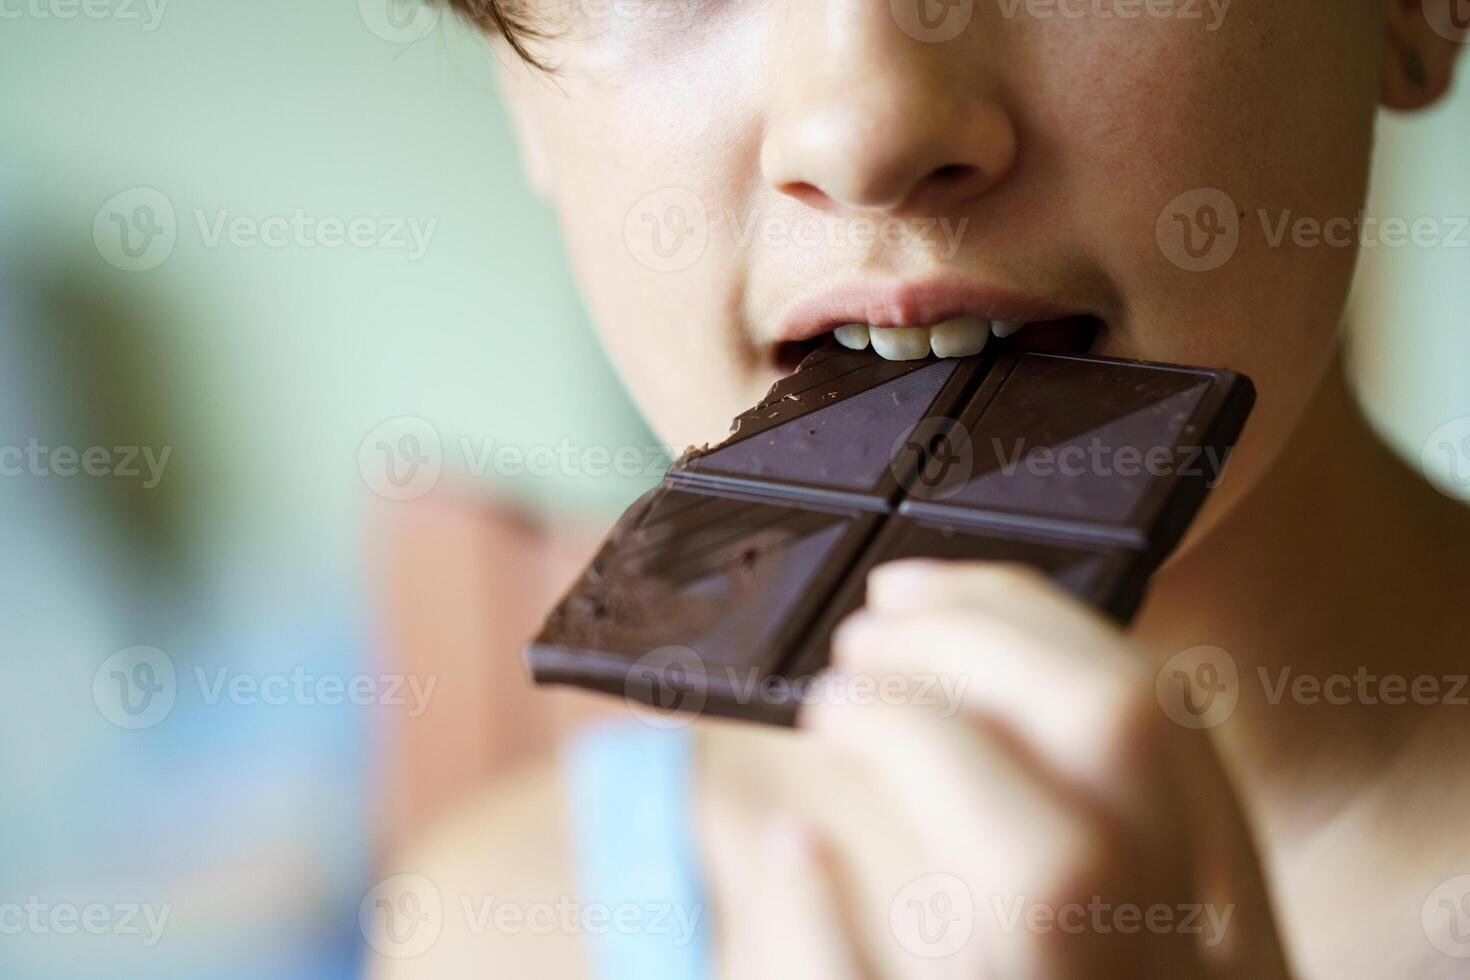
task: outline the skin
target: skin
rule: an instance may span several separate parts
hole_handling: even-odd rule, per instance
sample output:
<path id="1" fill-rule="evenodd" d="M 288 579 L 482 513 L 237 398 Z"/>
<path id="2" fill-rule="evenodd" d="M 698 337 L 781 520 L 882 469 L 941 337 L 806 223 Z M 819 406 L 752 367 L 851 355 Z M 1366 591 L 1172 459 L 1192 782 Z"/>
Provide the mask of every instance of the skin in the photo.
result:
<path id="1" fill-rule="evenodd" d="M 1229 472 L 1186 544 L 1155 578 L 1146 607 L 1126 635 L 1025 570 L 972 563 L 903 563 L 875 571 L 866 606 L 835 638 L 836 665 L 850 675 L 963 678 L 965 695 L 955 711 L 918 703 L 813 706 L 798 735 L 700 723 L 699 820 L 721 975 L 830 977 L 1459 976 L 1464 964 L 1434 948 L 1419 921 L 1426 895 L 1470 867 L 1462 830 L 1470 783 L 1448 745 L 1466 744 L 1463 707 L 1275 702 L 1257 677 L 1356 671 L 1437 676 L 1461 672 L 1468 616 L 1443 598 L 1466 593 L 1470 521 L 1380 446 L 1344 383 L 1337 342 L 1356 249 L 1271 245 L 1254 215 L 1354 216 L 1363 203 L 1376 109 L 1430 106 L 1448 87 L 1459 46 L 1429 27 L 1453 0 L 1234 0 L 1217 32 L 1183 18 L 1002 17 L 1001 6 L 979 2 L 965 31 L 944 42 L 922 43 L 899 29 L 887 2 L 746 0 L 677 6 L 674 18 L 581 14 L 532 50 L 557 70 L 554 80 L 506 59 L 505 80 L 534 185 L 556 207 L 585 297 L 611 354 L 653 424 L 671 445 L 711 441 L 777 377 L 782 324 L 801 299 L 830 283 L 911 281 L 938 270 L 1104 317 L 1107 355 L 1237 368 L 1255 379 L 1260 402 Z M 560 828 L 545 816 L 565 805 L 550 771 L 521 793 L 472 805 L 474 831 L 446 829 L 399 862 L 526 900 L 572 892 Z M 1128 935 L 1088 927 L 1077 934 L 999 928 L 990 897 L 1055 907 L 1090 901 L 1233 908 L 1227 941 L 1210 947 L 1177 931 Z M 730 215 L 788 227 L 811 217 L 969 220 L 954 252 L 840 240 L 804 248 L 730 235 Z M 960 880 L 976 902 L 976 937 L 949 960 L 917 958 L 888 924 L 905 884 L 936 870 Z M 1225 723 L 1199 732 L 1169 720 L 1155 683 L 1172 654 L 1204 643 L 1229 651 L 1243 679 L 1238 707 Z M 1223 190 L 1245 215 L 1234 256 L 1209 272 L 1181 269 L 1155 234 L 1159 216 L 1176 196 L 1201 187 Z M 575 959 L 575 935 L 440 945 L 420 961 L 376 964 L 380 977 L 474 974 L 494 962 L 534 976 Z M 714 217 L 703 252 L 682 268 L 662 272 L 637 234 L 640 200 L 667 187 L 685 188 Z M 913 311 L 874 309 L 895 323 Z"/>

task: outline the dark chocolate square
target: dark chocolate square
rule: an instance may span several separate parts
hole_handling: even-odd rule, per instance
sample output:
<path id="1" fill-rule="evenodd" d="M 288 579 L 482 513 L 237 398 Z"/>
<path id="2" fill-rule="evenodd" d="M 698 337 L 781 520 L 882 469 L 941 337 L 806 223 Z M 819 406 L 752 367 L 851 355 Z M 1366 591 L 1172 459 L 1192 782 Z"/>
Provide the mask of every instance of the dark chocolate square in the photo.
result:
<path id="1" fill-rule="evenodd" d="M 894 503 L 908 474 L 901 468 L 908 462 L 899 450 L 909 435 L 927 418 L 956 410 L 979 365 L 961 359 L 887 362 L 866 352 L 838 349 L 825 353 L 810 376 L 806 368 L 780 383 L 761 405 L 738 418 L 732 436 L 716 448 L 694 453 L 676 465 L 672 478 L 692 486 L 732 489 L 758 494 L 787 493 L 873 510 L 886 510 Z"/>
<path id="2" fill-rule="evenodd" d="M 1042 533 L 1089 537 L 1150 549 L 1171 547 L 1182 526 L 1162 519 L 1180 495 L 1197 499 L 1220 477 L 1227 450 L 1210 429 L 1223 411 L 1243 418 L 1236 404 L 1249 396 L 1238 375 L 1061 354 L 1029 353 L 1009 354 L 998 361 L 945 439 L 938 461 L 930 464 L 928 478 L 911 484 L 900 511 L 906 515 Z"/>
<path id="3" fill-rule="evenodd" d="M 655 489 L 617 529 L 547 623 L 528 656 L 538 679 L 579 679 L 589 671 L 601 675 L 616 690 L 632 666 L 656 651 L 678 648 L 670 659 L 686 672 L 707 675 L 700 683 L 716 695 L 750 678 L 762 676 L 786 659 L 825 599 L 875 530 L 877 517 L 859 510 L 793 506 L 666 486 Z"/>

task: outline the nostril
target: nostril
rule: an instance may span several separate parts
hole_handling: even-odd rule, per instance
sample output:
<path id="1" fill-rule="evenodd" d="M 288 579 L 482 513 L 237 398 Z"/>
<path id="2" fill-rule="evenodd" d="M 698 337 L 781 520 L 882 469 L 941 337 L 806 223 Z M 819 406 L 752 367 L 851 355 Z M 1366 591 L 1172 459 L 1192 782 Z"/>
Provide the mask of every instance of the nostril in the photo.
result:
<path id="1" fill-rule="evenodd" d="M 941 166 L 932 171 L 916 190 L 912 203 L 938 207 L 955 203 L 983 192 L 985 182 L 983 170 L 975 165 L 955 163 Z"/>
<path id="2" fill-rule="evenodd" d="M 938 168 L 933 174 L 933 178 L 940 182 L 950 183 L 965 179 L 975 172 L 977 168 L 969 165 L 959 164 L 950 164 Z"/>
<path id="3" fill-rule="evenodd" d="M 983 181 L 983 173 L 979 167 L 966 164 L 950 164 L 938 168 L 930 175 L 930 185 L 951 193 L 969 191 Z"/>
<path id="4" fill-rule="evenodd" d="M 831 209 L 834 205 L 832 199 L 817 187 L 809 182 L 796 181 L 783 184 L 778 187 L 779 191 L 814 209 Z"/>

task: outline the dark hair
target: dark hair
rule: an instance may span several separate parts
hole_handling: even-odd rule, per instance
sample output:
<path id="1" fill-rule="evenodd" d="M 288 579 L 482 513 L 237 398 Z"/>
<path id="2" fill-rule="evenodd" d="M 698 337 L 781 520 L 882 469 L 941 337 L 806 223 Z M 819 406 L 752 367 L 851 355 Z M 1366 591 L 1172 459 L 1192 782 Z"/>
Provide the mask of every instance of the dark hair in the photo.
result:
<path id="1" fill-rule="evenodd" d="M 526 0 L 435 0 L 448 6 L 466 19 L 489 33 L 500 36 L 520 58 L 537 67 L 545 69 L 539 60 L 526 49 L 524 42 L 526 38 L 545 37 L 545 31 L 538 25 L 532 22 L 531 15 L 525 10 Z"/>

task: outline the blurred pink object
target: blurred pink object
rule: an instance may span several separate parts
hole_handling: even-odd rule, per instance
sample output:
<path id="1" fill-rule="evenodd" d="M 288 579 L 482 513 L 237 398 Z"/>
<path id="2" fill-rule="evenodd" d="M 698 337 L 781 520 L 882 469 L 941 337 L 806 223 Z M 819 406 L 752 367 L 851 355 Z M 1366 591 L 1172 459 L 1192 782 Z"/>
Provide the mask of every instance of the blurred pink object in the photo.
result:
<path id="1" fill-rule="evenodd" d="M 396 714 L 383 734 L 379 845 L 389 846 L 418 830 L 449 801 L 550 750 L 559 735 L 593 716 L 618 710 L 619 702 L 568 689 L 533 687 L 522 661 L 522 649 L 552 607 L 590 559 L 611 523 L 559 518 L 552 525 L 510 501 L 475 499 L 445 489 L 421 500 L 387 507 L 377 525 L 375 594 L 381 597 L 378 622 L 386 670 L 438 680 L 428 707 L 417 719 Z"/>

